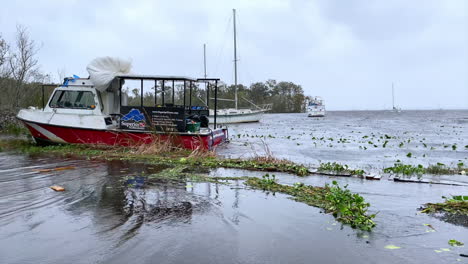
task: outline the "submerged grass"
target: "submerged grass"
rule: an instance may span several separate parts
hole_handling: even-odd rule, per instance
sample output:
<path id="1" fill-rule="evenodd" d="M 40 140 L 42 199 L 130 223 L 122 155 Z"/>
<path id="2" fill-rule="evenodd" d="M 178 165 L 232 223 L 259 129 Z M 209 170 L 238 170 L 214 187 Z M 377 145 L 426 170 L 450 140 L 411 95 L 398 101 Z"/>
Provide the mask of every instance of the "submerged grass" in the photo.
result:
<path id="1" fill-rule="evenodd" d="M 92 145 L 74 144 L 43 146 L 39 146 L 30 141 L 21 139 L 16 139 L 12 140 L 0 140 L 0 150 L 8 150 L 31 154 L 45 154 L 61 156 L 77 156 L 89 159 L 122 160 L 132 160 L 158 164 L 180 164 L 188 166 L 197 166 L 211 168 L 223 167 L 226 168 L 235 168 L 251 170 L 278 172 L 285 172 L 295 174 L 299 176 L 304 176 L 310 173 L 309 169 L 303 165 L 284 159 L 278 159 L 271 156 L 256 156 L 250 159 L 227 159 L 216 157 L 214 152 L 204 151 L 197 149 L 193 151 L 184 149 L 165 146 L 150 146 L 143 147 L 139 146 L 131 148 L 100 145 Z"/>
<path id="2" fill-rule="evenodd" d="M 341 187 L 334 180 L 332 185 L 325 185 L 325 187 L 318 187 L 306 185 L 298 183 L 293 186 L 277 184 L 275 177 L 267 174 L 262 179 L 256 178 L 250 178 L 246 180 L 245 184 L 254 188 L 266 191 L 284 193 L 293 196 L 294 200 L 305 203 L 309 205 L 321 208 L 325 210 L 325 212 L 333 214 L 340 222 L 351 225 L 351 227 L 363 230 L 370 230 L 375 226 L 375 222 L 371 219 L 375 218 L 375 214 L 368 214 L 367 211 L 370 204 L 366 203 L 363 197 L 358 194 L 351 193 L 347 186 Z"/>

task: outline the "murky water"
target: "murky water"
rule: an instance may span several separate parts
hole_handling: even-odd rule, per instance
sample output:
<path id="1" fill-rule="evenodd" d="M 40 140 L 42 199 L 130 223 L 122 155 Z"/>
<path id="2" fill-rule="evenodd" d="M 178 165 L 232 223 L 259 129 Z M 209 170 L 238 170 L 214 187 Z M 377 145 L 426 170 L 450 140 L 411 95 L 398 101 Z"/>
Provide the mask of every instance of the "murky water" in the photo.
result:
<path id="1" fill-rule="evenodd" d="M 335 222 L 333 216 L 321 213 L 320 209 L 290 200 L 287 195 L 266 193 L 246 188 L 242 181 L 233 181 L 228 184 L 220 184 L 162 181 L 147 176 L 162 171 L 162 167 L 116 161 L 106 162 L 38 157 L 0 153 L 0 263 L 309 263 L 466 263 L 467 259 L 459 256 L 460 252 L 468 255 L 468 247 L 450 247 L 447 242 L 453 238 L 468 244 L 468 227 L 444 222 L 436 218 L 418 213 L 417 209 L 424 203 L 442 201 L 441 197 L 453 194 L 468 194 L 468 187 L 430 184 L 398 183 L 386 180 L 370 181 L 353 178 L 310 176 L 303 178 L 280 173 L 275 174 L 281 183 L 292 184 L 299 181 L 320 186 L 335 180 L 364 196 L 371 204 L 371 212 L 378 212 L 376 219 L 377 227 L 371 232 L 361 232 Z M 378 167 L 403 157 L 410 150 L 416 158 L 406 160 L 418 163 L 444 162 L 450 164 L 467 158 L 467 138 L 468 123 L 462 115 L 468 116 L 466 112 L 437 112 L 442 118 L 420 114 L 412 115 L 405 124 L 404 117 L 398 116 L 382 118 L 379 114 L 363 112 L 360 119 L 347 113 L 332 113 L 324 120 L 307 120 L 300 123 L 300 115 L 276 115 L 260 124 L 235 125 L 234 129 L 238 133 L 273 135 L 266 140 L 274 153 L 314 164 L 318 160 L 341 161 L 348 164 Z M 402 150 L 398 146 L 363 150 L 358 147 L 364 143 L 334 143 L 332 147 L 317 144 L 317 149 L 309 141 L 310 133 L 332 137 L 362 138 L 372 132 L 376 135 L 385 134 L 398 137 L 398 143 L 407 137 L 423 137 L 427 145 L 440 146 L 431 152 L 415 143 Z M 252 150 L 243 143 L 253 142 L 259 138 L 241 137 L 219 151 L 225 154 L 237 155 Z M 261 176 L 262 173 L 228 169 L 216 169 L 209 174 L 219 176 Z M 55 192 L 48 187 L 55 184 L 66 187 L 66 192 Z M 59 167 L 74 167 L 74 169 L 55 171 L 39 171 Z M 458 176 L 453 182 L 464 183 L 467 176 Z M 458 145 L 456 150 L 444 148 L 442 144 Z M 402 247 L 394 250 L 385 249 L 388 244 Z M 281 137 L 291 134 L 295 141 Z M 288 124 L 298 124 L 292 131 Z M 387 129 L 389 123 L 398 124 Z M 434 230 L 423 224 L 430 224 Z M 424 159 L 421 153 L 427 153 Z"/>
<path id="2" fill-rule="evenodd" d="M 307 118 L 305 114 L 274 114 L 266 115 L 260 124 L 242 124 L 229 126 L 232 140 L 231 144 L 226 147 L 220 149 L 220 153 L 226 156 L 237 157 L 253 155 L 252 149 L 259 153 L 264 153 L 263 140 L 275 156 L 316 165 L 320 162 L 334 161 L 370 170 L 391 166 L 399 159 L 406 164 L 420 164 L 424 165 L 440 163 L 454 166 L 461 161 L 468 164 L 468 128 L 468 111 L 404 111 L 400 113 L 384 111 L 329 112 L 326 118 Z M 411 152 L 411 157 L 406 156 Z"/>

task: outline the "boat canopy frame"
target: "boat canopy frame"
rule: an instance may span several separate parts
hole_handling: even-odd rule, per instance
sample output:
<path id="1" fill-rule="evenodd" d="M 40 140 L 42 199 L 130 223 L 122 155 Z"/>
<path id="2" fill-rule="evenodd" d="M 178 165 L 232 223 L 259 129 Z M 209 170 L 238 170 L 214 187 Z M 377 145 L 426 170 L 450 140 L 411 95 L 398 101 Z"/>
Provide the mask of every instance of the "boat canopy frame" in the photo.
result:
<path id="1" fill-rule="evenodd" d="M 213 129 L 217 129 L 217 112 L 218 90 L 218 82 L 221 80 L 218 78 L 194 78 L 179 76 L 160 76 L 138 75 L 119 75 L 115 77 L 118 81 L 119 92 L 120 98 L 119 102 L 119 106 L 122 107 L 122 87 L 124 83 L 123 80 L 140 80 L 140 107 L 144 107 L 143 103 L 144 91 L 144 81 L 154 81 L 155 83 L 154 95 L 155 101 L 155 107 L 157 104 L 157 82 L 161 80 L 161 102 L 163 106 L 166 105 L 165 99 L 165 81 L 172 82 L 172 105 L 174 105 L 175 99 L 175 82 L 183 82 L 183 109 L 189 109 L 189 113 L 192 113 L 192 92 L 194 83 L 206 83 L 206 96 L 207 98 L 206 103 L 207 109 L 209 109 L 210 93 L 210 86 L 214 86 L 214 105 L 213 109 L 214 115 Z M 188 82 L 189 99 L 188 106 L 186 102 L 187 84 Z"/>

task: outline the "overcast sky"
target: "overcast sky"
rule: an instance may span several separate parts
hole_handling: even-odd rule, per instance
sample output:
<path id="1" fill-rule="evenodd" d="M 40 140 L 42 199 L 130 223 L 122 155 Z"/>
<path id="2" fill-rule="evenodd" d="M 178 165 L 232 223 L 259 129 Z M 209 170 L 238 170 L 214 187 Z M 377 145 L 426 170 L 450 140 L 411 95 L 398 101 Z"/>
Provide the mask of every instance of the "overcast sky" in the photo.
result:
<path id="1" fill-rule="evenodd" d="M 307 95 L 323 96 L 328 109 L 387 109 L 391 107 L 391 83 L 395 82 L 396 104 L 404 109 L 468 108 L 468 0 L 462 0 L 289 0 L 257 0 L 235 1 L 204 0 L 172 1 L 118 1 L 17 0 L 3 1 L 0 11 L 0 35 L 13 42 L 16 24 L 27 26 L 33 39 L 41 45 L 38 57 L 42 70 L 56 77 L 58 69 L 64 69 L 67 75 L 76 74 L 87 78 L 86 66 L 93 58 L 107 55 L 133 59 L 133 73 L 182 75 L 203 77 L 203 43 L 207 44 L 208 76 L 221 78 L 227 83 L 233 83 L 232 26 L 232 9 L 236 7 L 238 15 L 238 35 L 239 81 L 244 84 L 270 79 L 293 82 L 302 85 Z"/>

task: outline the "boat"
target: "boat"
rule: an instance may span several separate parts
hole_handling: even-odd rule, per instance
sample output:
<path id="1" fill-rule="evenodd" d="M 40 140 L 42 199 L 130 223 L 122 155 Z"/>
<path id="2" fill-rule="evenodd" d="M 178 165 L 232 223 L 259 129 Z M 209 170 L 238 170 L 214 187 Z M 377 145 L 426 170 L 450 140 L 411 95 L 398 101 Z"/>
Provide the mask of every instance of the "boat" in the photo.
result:
<path id="1" fill-rule="evenodd" d="M 392 110 L 393 112 L 397 112 L 397 113 L 401 112 L 401 108 L 395 106 L 395 101 L 394 84 L 392 81 Z"/>
<path id="2" fill-rule="evenodd" d="M 218 118 L 217 122 L 221 124 L 240 123 L 259 122 L 265 112 L 271 110 L 272 106 L 271 104 L 267 104 L 262 106 L 258 106 L 254 104 L 248 100 L 244 98 L 243 99 L 250 103 L 254 108 L 250 108 L 242 109 L 238 107 L 238 100 L 237 89 L 238 85 L 237 78 L 237 63 L 238 59 L 237 56 L 236 17 L 236 11 L 237 10 L 233 9 L 233 28 L 234 36 L 233 40 L 234 52 L 234 94 L 235 96 L 233 100 L 229 99 L 219 99 L 226 101 L 234 101 L 234 108 L 219 109 L 217 113 Z M 206 75 L 206 58 L 205 61 L 205 77 Z"/>
<path id="3" fill-rule="evenodd" d="M 307 108 L 308 116 L 309 117 L 324 117 L 326 114 L 325 105 L 323 104 L 323 100 L 321 97 L 317 96 L 315 96 L 308 100 L 306 110 Z"/>
<path id="4" fill-rule="evenodd" d="M 55 88 L 46 104 L 40 109 L 32 107 L 20 110 L 17 116 L 29 130 L 35 141 L 42 144 L 59 143 L 114 145 L 126 146 L 152 143 L 156 140 L 171 141 L 178 146 L 189 149 L 211 149 L 228 141 L 228 129 L 217 122 L 217 96 L 219 79 L 213 78 L 194 78 L 178 76 L 144 75 L 129 74 L 129 70 L 121 69 L 125 63 L 115 58 L 106 57 L 96 59 L 88 65 L 89 78 L 81 78 L 77 76 L 65 78 L 63 84 Z M 207 97 L 211 90 L 214 94 L 215 99 L 213 107 L 214 115 L 210 116 L 209 107 L 192 104 L 192 87 L 198 83 L 207 83 Z M 138 104 L 129 105 L 127 92 L 123 88 L 126 81 L 138 84 L 141 91 Z M 154 100 L 153 104 L 144 103 L 143 86 L 152 85 Z M 183 103 L 175 104 L 175 86 L 183 90 Z M 172 98 L 165 96 L 167 88 L 172 94 Z M 209 125 L 208 119 L 213 119 L 213 126 Z"/>

